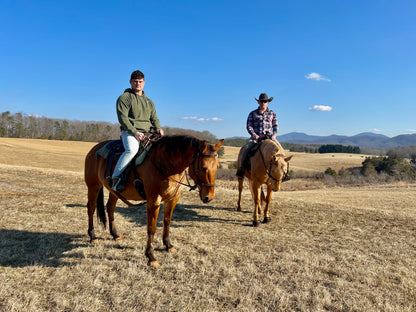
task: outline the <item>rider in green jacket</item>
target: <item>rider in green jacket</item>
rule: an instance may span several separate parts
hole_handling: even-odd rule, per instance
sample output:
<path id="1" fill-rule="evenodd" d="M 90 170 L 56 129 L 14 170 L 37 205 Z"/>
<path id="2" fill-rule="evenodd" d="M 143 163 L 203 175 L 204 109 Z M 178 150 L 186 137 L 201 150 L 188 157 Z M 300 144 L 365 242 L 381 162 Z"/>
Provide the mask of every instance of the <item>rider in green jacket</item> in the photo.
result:
<path id="1" fill-rule="evenodd" d="M 131 88 L 126 89 L 124 93 L 117 99 L 117 114 L 120 125 L 121 133 L 121 138 L 125 150 L 118 160 L 112 175 L 112 190 L 119 191 L 118 187 L 121 181 L 120 176 L 124 170 L 137 153 L 139 149 L 140 143 L 145 137 L 144 133 L 149 131 L 153 126 L 160 135 L 164 134 L 163 130 L 160 125 L 160 122 L 157 116 L 154 103 L 145 94 L 143 90 L 145 83 L 144 74 L 138 70 L 131 74 L 130 82 Z"/>

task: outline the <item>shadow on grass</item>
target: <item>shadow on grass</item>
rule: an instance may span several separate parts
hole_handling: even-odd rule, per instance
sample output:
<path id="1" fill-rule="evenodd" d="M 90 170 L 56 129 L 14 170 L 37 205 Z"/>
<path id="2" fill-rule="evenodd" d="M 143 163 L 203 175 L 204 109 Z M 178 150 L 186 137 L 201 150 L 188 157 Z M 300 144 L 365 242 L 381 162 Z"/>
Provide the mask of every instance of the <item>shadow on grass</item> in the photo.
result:
<path id="1" fill-rule="evenodd" d="M 73 244 L 75 240 L 82 237 L 82 235 L 73 235 L 61 233 L 43 233 L 20 230 L 16 230 L 0 229 L 0 266 L 17 267 L 22 267 L 36 265 L 41 265 L 49 267 L 56 267 L 63 264 L 60 259 L 64 257 L 64 253 L 81 246 L 78 244 Z"/>
<path id="2" fill-rule="evenodd" d="M 87 207 L 86 204 L 66 204 L 66 207 L 73 208 L 85 208 Z"/>
<path id="3" fill-rule="evenodd" d="M 224 219 L 198 213 L 199 212 L 195 210 L 207 210 L 207 209 L 216 211 L 224 210 L 232 212 L 232 209 L 224 208 L 220 208 L 204 205 L 190 205 L 178 204 L 175 208 L 173 213 L 171 227 L 188 227 L 194 226 L 191 222 L 205 222 L 228 223 L 241 223 L 241 220 L 231 219 Z M 142 226 L 146 226 L 147 224 L 146 206 L 139 207 L 117 207 L 116 212 L 120 213 L 124 217 L 125 217 Z M 157 226 L 163 226 L 163 203 L 160 207 Z M 175 224 L 175 222 L 189 222 L 189 225 L 183 225 Z"/>

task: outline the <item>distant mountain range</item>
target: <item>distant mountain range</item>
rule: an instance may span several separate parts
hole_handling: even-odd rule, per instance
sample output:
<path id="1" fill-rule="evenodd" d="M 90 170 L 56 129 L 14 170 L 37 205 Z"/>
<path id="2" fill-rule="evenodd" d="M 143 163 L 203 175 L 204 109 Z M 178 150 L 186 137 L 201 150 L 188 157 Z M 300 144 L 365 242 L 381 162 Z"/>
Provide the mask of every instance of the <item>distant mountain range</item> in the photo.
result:
<path id="1" fill-rule="evenodd" d="M 403 146 L 416 145 L 416 134 L 405 134 L 396 136 L 391 138 L 385 135 L 366 132 L 351 136 L 332 135 L 328 136 L 313 136 L 297 132 L 292 132 L 277 137 L 280 142 L 299 144 L 337 144 L 364 147 L 386 148 Z"/>

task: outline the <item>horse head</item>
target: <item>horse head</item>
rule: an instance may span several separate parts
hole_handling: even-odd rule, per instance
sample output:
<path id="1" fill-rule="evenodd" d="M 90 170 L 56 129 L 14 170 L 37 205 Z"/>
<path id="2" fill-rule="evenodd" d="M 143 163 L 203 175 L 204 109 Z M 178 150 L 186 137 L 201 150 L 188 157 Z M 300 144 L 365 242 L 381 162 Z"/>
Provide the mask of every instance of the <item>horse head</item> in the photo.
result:
<path id="1" fill-rule="evenodd" d="M 199 194 L 201 199 L 204 203 L 207 203 L 213 199 L 215 192 L 215 177 L 218 167 L 219 169 L 218 150 L 222 145 L 224 140 L 222 139 L 216 145 L 209 144 L 205 141 L 202 141 L 196 154 L 189 167 L 189 174 L 196 184 L 199 190 Z"/>
<path id="2" fill-rule="evenodd" d="M 294 155 L 287 157 L 285 155 L 281 154 L 277 154 L 273 155 L 270 161 L 268 172 L 268 179 L 267 183 L 270 184 L 271 187 L 273 191 L 278 191 L 280 188 L 281 182 L 288 176 L 289 168 L 289 162 L 293 156 Z"/>

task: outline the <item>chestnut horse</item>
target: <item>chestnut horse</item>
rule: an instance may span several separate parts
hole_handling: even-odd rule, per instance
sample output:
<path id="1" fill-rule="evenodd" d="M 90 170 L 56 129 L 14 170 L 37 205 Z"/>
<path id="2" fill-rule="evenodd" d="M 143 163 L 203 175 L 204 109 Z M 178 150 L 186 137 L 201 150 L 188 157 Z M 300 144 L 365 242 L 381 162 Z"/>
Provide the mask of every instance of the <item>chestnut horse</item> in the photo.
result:
<path id="1" fill-rule="evenodd" d="M 185 179 L 186 170 L 189 166 L 189 175 L 195 183 L 194 188 L 198 188 L 200 198 L 205 204 L 214 198 L 215 177 L 219 164 L 217 152 L 224 140 L 220 140 L 215 146 L 197 138 L 183 135 L 173 135 L 171 136 L 164 136 L 154 143 L 142 164 L 134 167 L 126 183 L 126 189 L 120 193 L 113 192 L 107 183 L 108 161 L 96 153 L 109 141 L 99 143 L 93 147 L 87 155 L 85 161 L 85 182 L 88 188 L 88 233 L 93 244 L 98 242 L 94 229 L 93 218 L 94 213 L 97 207 L 97 214 L 105 228 L 106 218 L 104 207 L 103 185 L 109 190 L 109 197 L 106 205 L 108 215 L 110 232 L 115 240 L 122 240 L 117 232 L 114 220 L 114 213 L 118 198 L 129 204 L 128 200 L 147 201 L 147 229 L 148 237 L 145 253 L 151 266 L 158 266 L 152 245 L 155 233 L 160 204 L 164 201 L 163 210 L 164 215 L 163 236 L 163 243 L 167 251 L 171 253 L 175 250 L 169 239 L 169 229 L 173 210 L 180 197 L 183 183 Z M 136 175 L 144 184 L 145 196 L 140 196 L 133 183 Z"/>
<path id="2" fill-rule="evenodd" d="M 258 214 L 262 212 L 261 204 L 265 204 L 264 213 L 264 218 L 263 223 L 267 223 L 271 221 L 271 218 L 269 214 L 269 208 L 272 196 L 272 191 L 279 191 L 281 183 L 287 177 L 289 169 L 289 162 L 293 156 L 287 157 L 284 155 L 284 151 L 280 145 L 270 139 L 266 139 L 261 141 L 257 149 L 250 159 L 251 168 L 249 170 L 245 170 L 245 177 L 247 177 L 249 181 L 250 189 L 254 202 L 253 226 L 258 226 L 260 222 Z M 241 211 L 241 193 L 243 189 L 243 185 L 244 177 L 238 179 L 238 183 L 239 194 L 237 211 Z M 242 146 L 238 157 L 237 170 L 241 167 L 241 161 L 243 147 Z M 264 192 L 261 188 L 262 184 L 267 184 L 267 196 L 264 196 Z"/>

